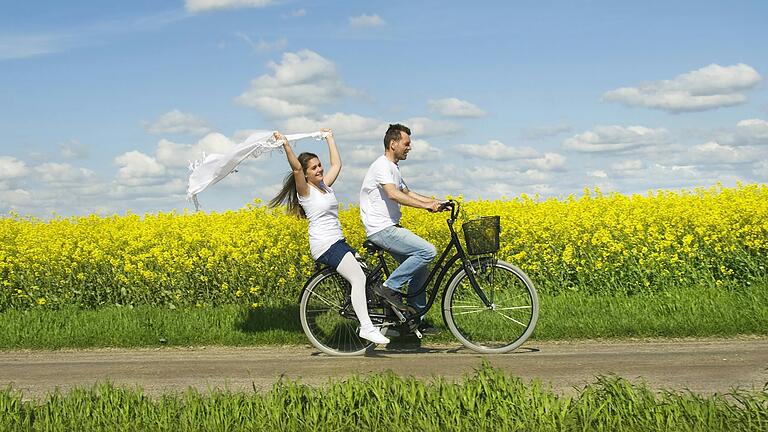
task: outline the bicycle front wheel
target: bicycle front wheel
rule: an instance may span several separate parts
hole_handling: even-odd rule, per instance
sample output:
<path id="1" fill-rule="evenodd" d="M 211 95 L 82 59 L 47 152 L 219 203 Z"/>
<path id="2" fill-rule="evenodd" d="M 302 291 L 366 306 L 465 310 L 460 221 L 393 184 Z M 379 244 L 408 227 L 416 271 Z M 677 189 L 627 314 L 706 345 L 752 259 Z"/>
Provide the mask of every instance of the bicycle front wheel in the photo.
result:
<path id="1" fill-rule="evenodd" d="M 300 301 L 300 319 L 303 330 L 310 341 L 317 349 L 330 355 L 344 356 L 361 355 L 374 344 L 358 336 L 359 324 L 351 307 L 349 294 L 351 289 L 349 282 L 336 272 L 329 269 L 320 273 L 309 282 L 302 293 Z"/>
<path id="2" fill-rule="evenodd" d="M 525 273 L 517 267 L 503 261 L 488 258 L 474 265 L 474 276 L 480 288 L 491 303 L 490 308 L 485 305 L 470 283 L 466 270 L 462 268 L 450 279 L 443 301 L 443 316 L 449 329 L 466 347 L 481 353 L 504 353 L 514 350 L 527 340 L 534 330 L 538 317 L 539 304 L 537 294 L 533 284 Z"/>

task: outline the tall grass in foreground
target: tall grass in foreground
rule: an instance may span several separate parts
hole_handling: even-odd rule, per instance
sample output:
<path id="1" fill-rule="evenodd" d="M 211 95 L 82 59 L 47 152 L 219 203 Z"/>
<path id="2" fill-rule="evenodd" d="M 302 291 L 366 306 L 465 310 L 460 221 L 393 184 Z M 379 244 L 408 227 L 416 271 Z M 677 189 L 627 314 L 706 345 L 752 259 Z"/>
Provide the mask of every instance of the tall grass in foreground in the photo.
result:
<path id="1" fill-rule="evenodd" d="M 245 346 L 250 345 L 288 345 L 309 343 L 300 328 L 297 303 L 255 308 L 233 305 L 195 309 L 170 309 L 154 306 L 100 308 L 95 310 L 68 308 L 58 310 L 36 309 L 25 311 L 11 310 L 0 313 L 0 349 L 19 348 L 111 347 L 215 345 Z M 554 296 L 542 293 L 540 317 L 533 340 L 645 337 L 725 337 L 739 335 L 768 335 L 768 282 L 757 285 L 727 288 L 701 287 L 660 294 L 602 296 L 574 293 Z M 425 343 L 453 343 L 457 341 L 444 327 L 442 333 L 425 339 Z M 438 305 L 428 315 L 439 328 L 443 326 Z"/>
<path id="2" fill-rule="evenodd" d="M 24 401 L 21 393 L 8 389 L 0 392 L 0 428 L 10 431 L 45 430 L 204 431 L 389 431 L 406 430 L 429 431 L 515 431 L 548 430 L 647 431 L 663 430 L 686 431 L 759 431 L 768 429 L 768 392 L 741 392 L 703 397 L 689 393 L 671 392 L 655 393 L 642 384 L 634 384 L 618 377 L 602 377 L 573 396 L 558 395 L 536 383 L 526 384 L 520 379 L 484 365 L 462 381 L 453 383 L 439 379 L 429 382 L 387 374 L 357 377 L 315 388 L 295 382 L 279 382 L 269 392 L 248 394 L 220 391 L 204 395 L 194 390 L 151 399 L 139 389 L 126 389 L 104 384 L 63 394 L 57 391 L 41 401 Z"/>

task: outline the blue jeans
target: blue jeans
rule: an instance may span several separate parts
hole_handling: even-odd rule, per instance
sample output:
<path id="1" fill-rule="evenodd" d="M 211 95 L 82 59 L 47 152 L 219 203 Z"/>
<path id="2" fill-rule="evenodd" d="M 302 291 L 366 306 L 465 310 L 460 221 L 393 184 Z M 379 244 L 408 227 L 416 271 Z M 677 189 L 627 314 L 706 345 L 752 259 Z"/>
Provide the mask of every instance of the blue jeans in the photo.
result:
<path id="1" fill-rule="evenodd" d="M 402 292 L 403 287 L 408 283 L 408 292 L 413 293 L 420 289 L 428 276 L 428 264 L 438 253 L 433 245 L 405 228 L 392 226 L 368 236 L 369 240 L 381 247 L 392 255 L 400 264 L 390 275 L 384 283 L 386 287 Z M 407 303 L 418 311 L 424 310 L 426 306 L 426 290 L 417 296 L 408 298 Z"/>

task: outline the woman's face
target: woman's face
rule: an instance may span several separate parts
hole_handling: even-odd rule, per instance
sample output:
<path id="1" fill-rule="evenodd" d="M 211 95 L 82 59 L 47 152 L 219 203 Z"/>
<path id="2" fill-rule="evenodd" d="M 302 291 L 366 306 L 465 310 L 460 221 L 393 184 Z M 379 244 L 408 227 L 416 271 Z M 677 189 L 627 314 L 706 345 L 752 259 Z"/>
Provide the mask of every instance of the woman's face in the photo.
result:
<path id="1" fill-rule="evenodd" d="M 305 174 L 307 181 L 315 185 L 319 185 L 323 178 L 323 170 L 321 162 L 318 158 L 312 158 L 307 162 L 307 166 L 305 170 Z"/>

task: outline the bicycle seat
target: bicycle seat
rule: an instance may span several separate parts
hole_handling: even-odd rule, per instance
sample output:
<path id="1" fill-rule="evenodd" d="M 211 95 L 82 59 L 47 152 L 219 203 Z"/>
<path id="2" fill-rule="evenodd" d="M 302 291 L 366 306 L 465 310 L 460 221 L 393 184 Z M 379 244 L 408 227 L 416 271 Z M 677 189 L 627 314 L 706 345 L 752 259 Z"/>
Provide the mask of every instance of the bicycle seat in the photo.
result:
<path id="1" fill-rule="evenodd" d="M 370 253 L 374 253 L 382 250 L 383 249 L 369 240 L 365 240 L 363 244 L 363 247 Z"/>

